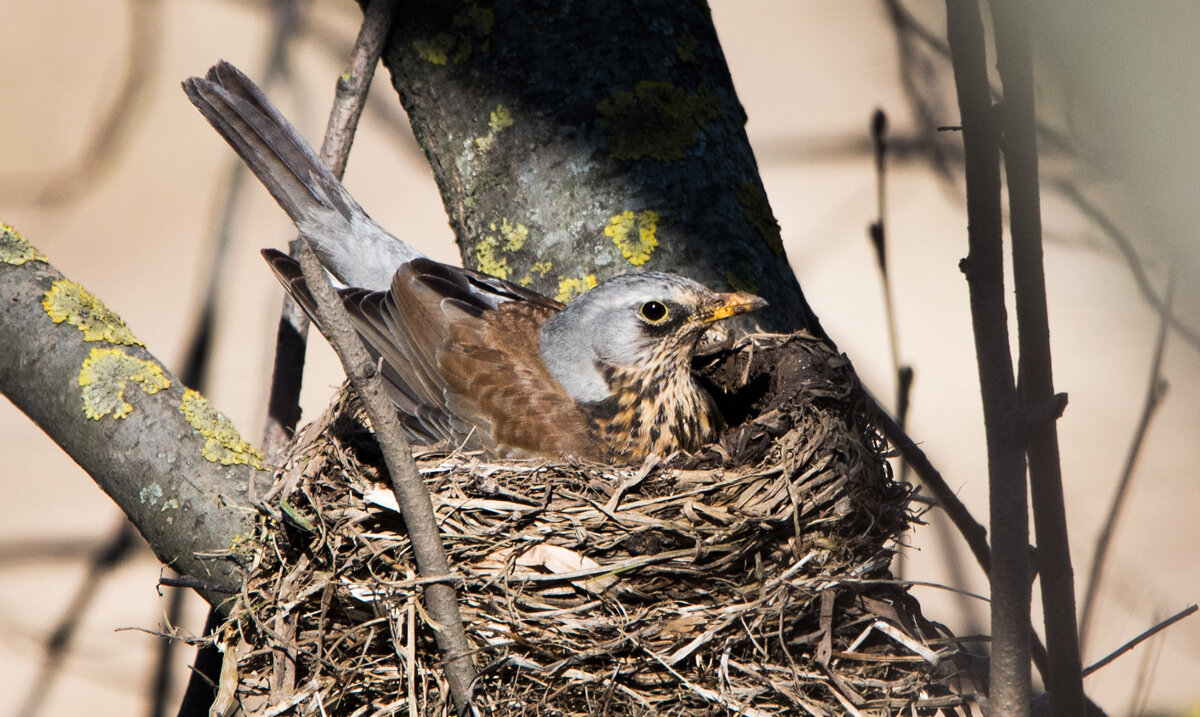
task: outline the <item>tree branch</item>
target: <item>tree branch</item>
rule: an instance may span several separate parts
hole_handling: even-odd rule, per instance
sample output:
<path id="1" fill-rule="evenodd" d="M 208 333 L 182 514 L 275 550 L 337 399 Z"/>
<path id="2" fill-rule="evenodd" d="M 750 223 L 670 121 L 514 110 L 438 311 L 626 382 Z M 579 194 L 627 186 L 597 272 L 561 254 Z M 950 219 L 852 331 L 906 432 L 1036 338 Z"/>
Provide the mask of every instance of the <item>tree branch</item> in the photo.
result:
<path id="1" fill-rule="evenodd" d="M 1016 391 L 1007 326 L 1003 276 L 1001 194 L 997 127 L 994 120 L 988 80 L 982 20 L 976 0 L 947 0 L 947 23 L 961 120 L 966 167 L 969 253 L 960 266 L 967 277 L 985 423 L 988 453 L 990 522 L 992 533 L 992 568 L 990 573 L 992 596 L 992 639 L 990 712 L 1018 717 L 1030 713 L 1030 586 L 1023 419 Z"/>
<path id="2" fill-rule="evenodd" d="M 393 490 L 402 514 L 421 577 L 442 579 L 424 587 L 427 610 L 439 624 L 434 626 L 437 642 L 446 662 L 445 669 L 458 714 L 466 714 L 471 708 L 470 691 L 475 675 L 471 647 L 463 625 L 450 565 L 428 491 L 418 471 L 395 408 L 385 391 L 378 373 L 315 254 L 307 246 L 300 256 L 301 267 L 308 286 L 317 304 L 318 319 L 326 337 L 335 349 L 355 390 L 367 411 L 387 464 Z"/>
<path id="3" fill-rule="evenodd" d="M 380 55 L 395 13 L 395 0 L 375 0 L 364 10 L 364 17 L 347 69 L 338 79 L 334 104 L 331 110 L 319 156 L 339 180 L 343 177 L 351 146 Z M 263 444 L 268 456 L 273 459 L 283 454 L 300 418 L 299 400 L 306 349 L 308 318 L 291 297 L 285 294 L 278 328 Z M 293 241 L 290 253 L 293 258 L 298 258 L 299 245 Z M 245 165 L 238 161 L 238 166 L 244 173 Z"/>
<path id="4" fill-rule="evenodd" d="M 703 3 L 493 3 L 487 9 L 429 0 L 407 3 L 403 21 L 396 24 L 383 58 L 431 166 L 466 265 L 565 301 L 598 281 L 632 269 L 674 271 L 711 286 L 749 290 L 766 298 L 770 306 L 752 319 L 770 330 L 821 329 L 793 276 L 745 131 L 745 120 L 712 21 Z M 564 62 L 563 48 L 570 48 L 570 61 Z"/>
<path id="5" fill-rule="evenodd" d="M 1018 2 L 1003 0 L 990 3 L 995 33 L 997 63 L 1004 94 L 1004 160 L 1009 200 L 1019 351 L 1019 391 L 1026 410 L 1053 401 L 1054 394 L 1043 254 L 1031 42 L 1026 7 Z M 1056 717 L 1083 716 L 1084 702 L 1076 616 L 1073 569 L 1070 554 L 1056 418 L 1029 422 L 1027 456 L 1036 535 L 1049 672 L 1047 686 Z"/>
<path id="6" fill-rule="evenodd" d="M 0 225 L 0 358 L 0 391 L 69 454 L 131 519 L 163 563 L 208 585 L 237 589 L 242 578 L 238 565 L 239 544 L 254 538 L 254 497 L 267 487 L 268 476 L 256 451 L 239 437 L 229 420 L 211 408 L 199 394 L 187 390 L 133 335 L 121 320 L 81 287 L 66 279 L 10 227 Z M 219 605 L 226 595 L 200 591 L 211 604 Z"/>

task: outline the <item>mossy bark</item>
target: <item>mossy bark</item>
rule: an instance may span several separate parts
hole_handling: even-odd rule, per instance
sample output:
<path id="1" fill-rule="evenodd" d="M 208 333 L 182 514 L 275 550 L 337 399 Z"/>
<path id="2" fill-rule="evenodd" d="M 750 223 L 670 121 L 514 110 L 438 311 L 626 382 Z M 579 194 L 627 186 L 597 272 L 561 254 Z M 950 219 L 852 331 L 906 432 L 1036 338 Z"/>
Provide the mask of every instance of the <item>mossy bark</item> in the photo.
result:
<path id="1" fill-rule="evenodd" d="M 428 157 L 466 264 L 564 300 L 623 270 L 661 270 L 686 274 L 714 288 L 749 290 L 766 297 L 771 307 L 752 318 L 771 330 L 817 327 L 792 272 L 744 128 L 746 115 L 738 100 L 707 6 L 699 2 L 647 3 L 449 2 L 418 0 L 402 4 L 384 58 L 418 139 Z"/>

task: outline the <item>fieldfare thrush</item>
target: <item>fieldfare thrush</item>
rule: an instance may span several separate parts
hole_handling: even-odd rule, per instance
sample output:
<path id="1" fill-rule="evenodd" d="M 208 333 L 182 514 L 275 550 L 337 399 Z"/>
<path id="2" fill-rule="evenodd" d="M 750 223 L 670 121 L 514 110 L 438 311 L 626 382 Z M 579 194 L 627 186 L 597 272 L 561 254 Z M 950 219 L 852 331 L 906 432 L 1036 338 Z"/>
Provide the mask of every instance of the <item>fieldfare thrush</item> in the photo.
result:
<path id="1" fill-rule="evenodd" d="M 183 82 L 189 98 L 261 180 L 315 250 L 325 268 L 347 287 L 339 290 L 341 300 L 380 371 L 413 443 L 478 449 L 498 457 L 573 457 L 603 462 L 637 462 L 652 453 L 664 457 L 679 449 L 693 451 L 714 438 L 720 421 L 711 396 L 693 379 L 691 364 L 701 337 L 715 322 L 765 306 L 763 299 L 747 293 L 718 293 L 679 275 L 651 272 L 625 274 L 610 279 L 565 305 L 515 284 L 471 270 L 431 261 L 372 221 L 299 134 L 247 77 L 224 61 L 206 74 Z M 264 250 L 263 254 L 285 288 L 312 317 L 316 304 L 295 261 L 279 251 Z"/>

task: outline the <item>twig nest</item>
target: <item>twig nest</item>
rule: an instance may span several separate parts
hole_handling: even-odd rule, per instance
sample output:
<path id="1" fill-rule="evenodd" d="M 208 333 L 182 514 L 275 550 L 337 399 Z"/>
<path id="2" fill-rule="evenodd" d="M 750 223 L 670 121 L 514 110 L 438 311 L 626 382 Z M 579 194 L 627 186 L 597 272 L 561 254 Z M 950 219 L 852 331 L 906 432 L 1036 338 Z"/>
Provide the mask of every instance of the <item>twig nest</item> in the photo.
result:
<path id="1" fill-rule="evenodd" d="M 890 573 L 891 544 L 907 528 L 907 488 L 892 481 L 869 406 L 847 360 L 806 335 L 758 335 L 702 368 L 730 425 L 720 442 L 698 456 L 677 456 L 631 468 L 537 462 L 491 462 L 472 455 L 427 454 L 419 459 L 454 569 L 464 621 L 476 649 L 477 703 L 496 714 L 566 715 L 623 714 L 891 714 L 943 694 L 953 642 L 941 641 Z M 250 714 L 451 714 L 431 621 L 420 606 L 420 584 L 407 537 L 374 443 L 353 400 L 343 393 L 322 419 L 303 431 L 270 507 L 259 559 L 221 637 L 237 649 L 238 691 Z"/>

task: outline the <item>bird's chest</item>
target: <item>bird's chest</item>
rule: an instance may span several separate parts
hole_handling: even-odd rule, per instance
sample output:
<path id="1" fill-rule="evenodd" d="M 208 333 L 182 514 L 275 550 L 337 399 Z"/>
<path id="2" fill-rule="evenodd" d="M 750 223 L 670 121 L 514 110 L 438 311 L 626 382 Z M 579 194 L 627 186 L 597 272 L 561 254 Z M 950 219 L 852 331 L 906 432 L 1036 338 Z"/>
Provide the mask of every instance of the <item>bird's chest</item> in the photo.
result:
<path id="1" fill-rule="evenodd" d="M 698 388 L 687 370 L 662 372 L 632 371 L 609 368 L 604 373 L 610 388 L 610 397 L 592 406 L 592 422 L 602 441 L 617 455 L 633 459 L 640 459 L 651 453 L 664 457 L 680 449 L 693 451 L 712 439 L 714 431 L 711 399 Z"/>

